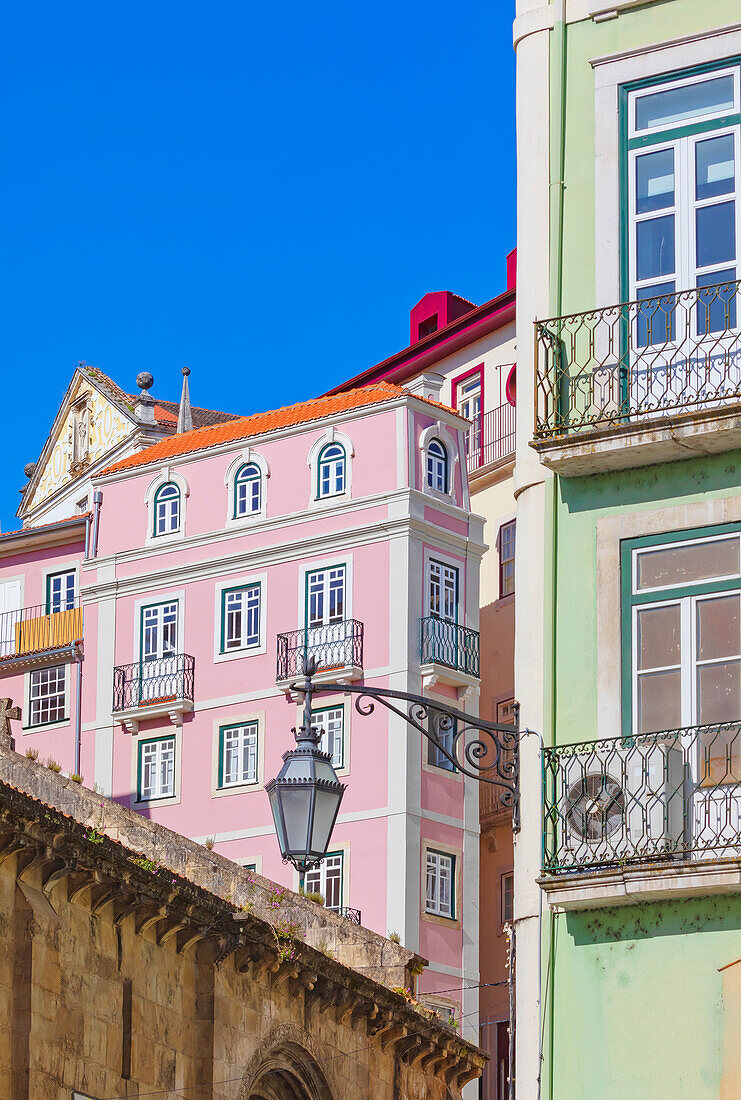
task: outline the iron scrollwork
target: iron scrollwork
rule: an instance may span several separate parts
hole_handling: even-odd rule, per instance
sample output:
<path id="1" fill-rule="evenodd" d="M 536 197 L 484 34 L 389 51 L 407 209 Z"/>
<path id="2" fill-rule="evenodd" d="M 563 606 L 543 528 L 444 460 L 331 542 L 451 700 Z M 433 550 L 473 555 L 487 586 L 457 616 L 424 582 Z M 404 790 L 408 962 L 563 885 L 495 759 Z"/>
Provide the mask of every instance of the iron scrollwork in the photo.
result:
<path id="1" fill-rule="evenodd" d="M 499 787 L 501 791 L 499 799 L 501 807 L 513 810 L 513 828 L 519 829 L 519 704 L 514 704 L 514 724 L 493 723 L 459 710 L 439 700 L 393 689 L 346 683 L 317 684 L 312 682 L 312 671 L 306 670 L 304 680 L 290 684 L 290 690 L 303 695 L 339 694 L 354 695 L 354 709 L 362 716 L 370 716 L 378 703 L 420 732 L 453 767 L 467 777 Z"/>

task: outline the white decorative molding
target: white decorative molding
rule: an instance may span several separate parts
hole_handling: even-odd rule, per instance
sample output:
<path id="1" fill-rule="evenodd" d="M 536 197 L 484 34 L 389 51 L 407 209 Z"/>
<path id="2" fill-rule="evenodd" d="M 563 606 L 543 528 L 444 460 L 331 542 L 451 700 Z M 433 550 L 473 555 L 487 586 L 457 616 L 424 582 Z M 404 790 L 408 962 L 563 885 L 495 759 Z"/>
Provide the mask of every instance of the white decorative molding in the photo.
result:
<path id="1" fill-rule="evenodd" d="M 226 527 L 241 527 L 265 519 L 267 514 L 267 481 L 271 474 L 270 466 L 266 459 L 251 447 L 247 446 L 236 455 L 225 471 L 224 481 L 227 491 L 227 502 Z M 256 466 L 260 472 L 260 508 L 243 516 L 235 516 L 234 512 L 235 496 L 235 479 L 242 466 L 252 464 Z"/>
<path id="2" fill-rule="evenodd" d="M 333 424 L 326 428 L 310 447 L 307 457 L 307 464 L 310 474 L 309 508 L 313 509 L 350 499 L 351 495 L 353 461 L 355 456 L 355 450 L 353 441 Z M 317 493 L 318 482 L 317 475 L 317 465 L 320 454 L 324 447 L 333 443 L 341 444 L 345 451 L 345 492 L 332 494 L 324 497 L 319 497 Z"/>
<path id="3" fill-rule="evenodd" d="M 146 520 L 147 524 L 145 541 L 145 545 L 158 544 L 183 539 L 186 529 L 186 503 L 189 492 L 189 486 L 184 476 L 170 466 L 163 466 L 159 474 L 148 484 L 144 497 L 144 501 L 147 511 Z M 169 483 L 176 484 L 180 491 L 180 522 L 177 531 L 158 535 L 154 534 L 154 504 L 157 491 L 163 486 Z"/>

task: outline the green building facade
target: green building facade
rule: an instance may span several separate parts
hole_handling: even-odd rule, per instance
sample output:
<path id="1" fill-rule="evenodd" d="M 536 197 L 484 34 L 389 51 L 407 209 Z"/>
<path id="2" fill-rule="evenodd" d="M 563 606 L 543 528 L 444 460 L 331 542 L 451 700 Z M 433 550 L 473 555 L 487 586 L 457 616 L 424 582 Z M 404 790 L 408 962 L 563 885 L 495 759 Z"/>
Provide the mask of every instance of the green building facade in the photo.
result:
<path id="1" fill-rule="evenodd" d="M 741 272 L 741 0 L 579 0 L 542 4 L 518 0 L 515 38 L 518 60 L 518 514 L 516 688 L 528 734 L 522 744 L 522 829 L 516 840 L 516 1089 L 520 1098 L 741 1098 Z"/>

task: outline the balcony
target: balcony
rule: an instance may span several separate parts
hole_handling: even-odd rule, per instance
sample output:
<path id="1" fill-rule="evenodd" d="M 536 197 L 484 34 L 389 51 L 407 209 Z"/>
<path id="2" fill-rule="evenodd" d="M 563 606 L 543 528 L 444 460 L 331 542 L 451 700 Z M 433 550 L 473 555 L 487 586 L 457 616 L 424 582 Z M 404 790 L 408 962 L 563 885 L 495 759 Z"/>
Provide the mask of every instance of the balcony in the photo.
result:
<path id="1" fill-rule="evenodd" d="M 704 892 L 713 892 L 713 882 L 719 883 L 718 870 L 727 875 L 731 861 L 741 861 L 741 722 L 729 722 L 645 735 L 597 741 L 543 749 L 544 813 L 543 862 L 545 893 L 559 893 L 558 904 L 569 904 L 568 879 L 580 880 L 575 896 L 593 905 L 642 900 L 640 894 L 657 896 L 657 890 L 697 892 L 697 879 L 702 879 Z M 733 882 L 739 883 L 741 864 L 734 863 Z M 676 881 L 668 888 L 667 875 Z"/>
<path id="2" fill-rule="evenodd" d="M 277 635 L 277 658 L 276 681 L 280 684 L 287 684 L 302 676 L 304 657 L 314 657 L 317 662 L 317 674 L 315 678 L 318 682 L 359 679 L 362 675 L 363 665 L 363 622 L 351 619 L 328 624 L 305 628 Z"/>
<path id="3" fill-rule="evenodd" d="M 9 611 L 0 615 L 0 668 L 5 660 L 16 667 L 20 664 L 39 664 L 49 661 L 59 661 L 60 650 L 69 649 L 83 638 L 82 621 L 82 608 L 78 597 L 62 609 L 50 611 L 47 604 Z"/>
<path id="4" fill-rule="evenodd" d="M 502 463 L 514 456 L 515 448 L 516 415 L 514 406 L 506 402 L 500 406 L 481 415 L 470 426 L 466 441 L 467 467 L 469 476 L 474 476 L 486 468 Z"/>
<path id="5" fill-rule="evenodd" d="M 536 409 L 534 445 L 547 465 L 572 477 L 607 469 L 627 468 L 741 446 L 741 331 L 738 326 L 739 280 L 536 322 L 535 402 Z"/>
<path id="6" fill-rule="evenodd" d="M 478 690 L 480 638 L 479 632 L 460 626 L 454 622 L 431 616 L 421 619 L 421 668 L 423 687 L 428 688 L 440 683 L 461 689 L 466 693 Z"/>
<path id="7" fill-rule="evenodd" d="M 195 658 L 186 654 L 174 654 L 158 659 L 114 667 L 113 714 L 133 733 L 137 733 L 140 722 L 165 716 L 175 725 L 181 725 L 183 714 L 193 710 Z"/>

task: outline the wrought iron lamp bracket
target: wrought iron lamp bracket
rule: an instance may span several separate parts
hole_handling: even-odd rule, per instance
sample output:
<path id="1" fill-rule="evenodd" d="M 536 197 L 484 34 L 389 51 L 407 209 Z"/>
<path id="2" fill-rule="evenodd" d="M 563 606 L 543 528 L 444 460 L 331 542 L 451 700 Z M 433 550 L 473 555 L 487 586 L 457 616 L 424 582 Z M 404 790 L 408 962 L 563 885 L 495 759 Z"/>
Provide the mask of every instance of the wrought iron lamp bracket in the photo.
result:
<path id="1" fill-rule="evenodd" d="M 377 702 L 423 735 L 450 764 L 467 777 L 499 787 L 501 807 L 513 809 L 513 829 L 519 830 L 519 738 L 528 731 L 519 730 L 519 704 L 514 704 L 514 724 L 493 723 L 455 708 L 439 700 L 402 691 L 344 682 L 313 683 L 313 669 L 306 668 L 303 680 L 292 683 L 288 690 L 304 696 L 305 716 L 303 725 L 309 725 L 312 696 L 325 694 L 354 696 L 354 708 L 361 716 L 371 715 Z"/>

